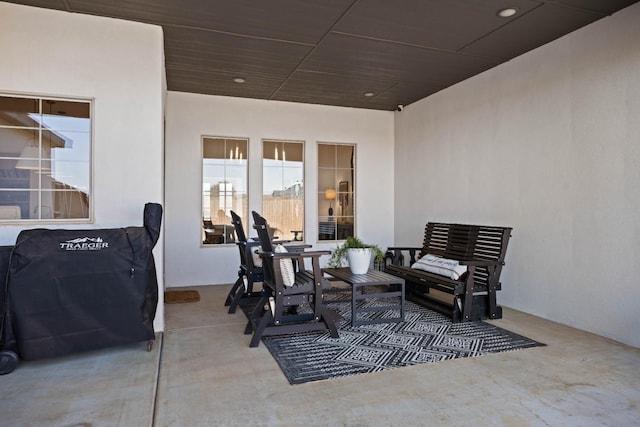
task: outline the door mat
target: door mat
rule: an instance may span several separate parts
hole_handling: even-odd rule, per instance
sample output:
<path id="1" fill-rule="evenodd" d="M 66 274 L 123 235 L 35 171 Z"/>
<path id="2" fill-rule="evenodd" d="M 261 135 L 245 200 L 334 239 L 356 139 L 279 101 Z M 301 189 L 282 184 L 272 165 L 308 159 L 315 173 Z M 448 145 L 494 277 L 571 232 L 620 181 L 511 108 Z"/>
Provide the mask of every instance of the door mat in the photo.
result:
<path id="1" fill-rule="evenodd" d="M 195 290 L 177 290 L 173 291 L 165 291 L 164 296 L 164 300 L 166 304 L 181 303 L 196 302 L 200 300 L 199 292 Z"/>
<path id="2" fill-rule="evenodd" d="M 382 371 L 412 365 L 479 356 L 540 346 L 544 344 L 482 321 L 457 323 L 452 323 L 450 318 L 408 301 L 406 302 L 404 322 L 375 324 L 356 327 L 350 326 L 351 316 L 350 304 L 327 301 L 328 307 L 337 311 L 342 318 L 338 325 L 340 338 L 331 338 L 329 332 L 320 333 L 316 332 L 263 337 L 262 341 L 269 350 L 291 384 L 298 384 L 343 376 Z M 398 313 L 372 312 L 371 317 L 397 317 Z M 386 305 L 384 301 L 371 300 L 365 301 L 366 305 Z"/>

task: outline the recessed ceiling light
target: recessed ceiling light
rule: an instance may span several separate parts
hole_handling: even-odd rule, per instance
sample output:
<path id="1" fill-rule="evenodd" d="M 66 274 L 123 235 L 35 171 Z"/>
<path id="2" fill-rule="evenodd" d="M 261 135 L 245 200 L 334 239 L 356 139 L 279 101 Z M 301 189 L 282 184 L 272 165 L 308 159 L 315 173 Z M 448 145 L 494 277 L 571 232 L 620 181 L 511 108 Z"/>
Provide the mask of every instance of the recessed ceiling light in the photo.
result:
<path id="1" fill-rule="evenodd" d="M 373 92 L 367 92 L 363 94 L 365 95 L 363 96 L 367 97 L 371 97 L 375 95 Z"/>
<path id="2" fill-rule="evenodd" d="M 243 78 L 235 78 L 232 80 L 236 83 L 241 84 L 246 82 L 247 81 Z"/>
<path id="3" fill-rule="evenodd" d="M 497 12 L 497 16 L 505 18 L 510 17 L 514 15 L 518 12 L 516 8 L 506 8 Z"/>

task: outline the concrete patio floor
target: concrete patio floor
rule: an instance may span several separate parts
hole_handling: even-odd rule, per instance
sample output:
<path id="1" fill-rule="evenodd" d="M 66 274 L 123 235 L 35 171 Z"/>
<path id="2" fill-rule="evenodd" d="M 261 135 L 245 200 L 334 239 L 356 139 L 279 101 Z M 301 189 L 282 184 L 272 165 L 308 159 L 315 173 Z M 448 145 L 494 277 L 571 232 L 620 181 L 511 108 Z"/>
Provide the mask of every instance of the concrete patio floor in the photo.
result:
<path id="1" fill-rule="evenodd" d="M 151 352 L 147 352 L 145 343 L 40 361 L 22 362 L 13 373 L 0 377 L 0 426 L 58 426 L 62 427 L 135 426 L 522 426 L 621 426 L 638 425 L 640 416 L 640 350 L 597 336 L 506 308 L 503 319 L 490 322 L 548 345 L 547 346 L 480 357 L 413 366 L 375 374 L 368 374 L 291 386 L 265 347 L 248 348 L 249 336 L 242 335 L 247 318 L 240 312 L 229 316 L 223 304 L 229 286 L 190 287 L 200 292 L 200 302 L 167 305 L 165 314 L 167 330 L 159 335 Z"/>

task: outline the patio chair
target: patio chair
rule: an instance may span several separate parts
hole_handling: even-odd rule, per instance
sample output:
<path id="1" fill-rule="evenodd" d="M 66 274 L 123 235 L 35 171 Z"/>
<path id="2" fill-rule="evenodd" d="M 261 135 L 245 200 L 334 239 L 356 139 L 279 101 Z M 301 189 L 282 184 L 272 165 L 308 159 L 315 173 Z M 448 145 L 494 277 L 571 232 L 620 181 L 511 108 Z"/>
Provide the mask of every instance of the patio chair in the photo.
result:
<path id="1" fill-rule="evenodd" d="M 262 296 L 267 295 L 271 293 L 263 287 L 258 291 L 254 291 L 254 283 L 263 282 L 263 276 L 262 261 L 260 257 L 254 257 L 255 252 L 260 246 L 259 241 L 247 240 L 241 218 L 234 211 L 230 211 L 232 217 L 232 221 L 237 239 L 236 243 L 239 249 L 240 257 L 240 265 L 238 273 L 238 278 L 232 287 L 225 301 L 225 306 L 229 306 L 228 314 L 234 313 L 238 305 L 250 304 L 259 301 Z"/>
<path id="2" fill-rule="evenodd" d="M 281 244 L 274 247 L 269 237 L 267 220 L 254 211 L 254 227 L 257 231 L 261 247 L 260 254 L 263 260 L 264 286 L 270 289 L 272 295 L 262 297 L 251 314 L 245 333 L 254 333 L 249 347 L 257 347 L 263 336 L 275 335 L 324 330 L 329 329 L 331 336 L 337 339 L 338 333 L 335 322 L 337 314 L 323 305 L 323 288 L 328 286 L 328 282 L 323 276 L 319 263 L 320 256 L 329 255 L 331 251 L 305 251 L 299 248 L 294 252 L 288 252 Z M 305 259 L 311 260 L 312 270 L 305 270 Z M 289 308 L 299 306 L 297 311 Z"/>

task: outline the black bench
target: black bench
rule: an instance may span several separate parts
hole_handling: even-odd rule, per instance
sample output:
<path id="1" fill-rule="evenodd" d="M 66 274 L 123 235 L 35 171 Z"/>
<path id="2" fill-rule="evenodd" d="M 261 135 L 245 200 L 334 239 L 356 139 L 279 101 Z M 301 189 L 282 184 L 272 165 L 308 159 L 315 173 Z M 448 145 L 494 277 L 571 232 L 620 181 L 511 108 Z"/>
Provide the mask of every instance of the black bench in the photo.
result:
<path id="1" fill-rule="evenodd" d="M 454 322 L 502 318 L 502 308 L 496 304 L 496 292 L 501 289 L 500 277 L 512 228 L 508 227 L 487 226 L 430 222 L 426 224 L 424 240 L 422 248 L 410 247 L 388 247 L 393 256 L 392 263 L 385 267 L 385 272 L 403 278 L 406 284 L 406 298 L 427 307 L 450 316 Z M 416 252 L 418 259 L 428 254 L 447 259 L 457 260 L 461 265 L 466 266 L 466 272 L 457 279 L 410 267 L 417 261 Z M 434 290 L 453 295 L 453 298 L 444 298 L 430 291 Z"/>

